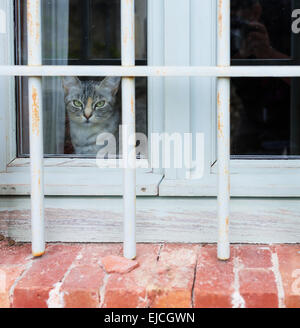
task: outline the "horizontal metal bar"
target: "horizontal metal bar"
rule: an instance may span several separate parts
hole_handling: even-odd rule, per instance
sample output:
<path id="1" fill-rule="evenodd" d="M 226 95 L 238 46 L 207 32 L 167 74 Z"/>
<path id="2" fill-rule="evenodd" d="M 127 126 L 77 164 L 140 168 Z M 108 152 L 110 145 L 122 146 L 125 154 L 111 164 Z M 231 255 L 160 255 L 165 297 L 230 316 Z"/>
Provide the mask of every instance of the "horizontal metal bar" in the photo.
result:
<path id="1" fill-rule="evenodd" d="M 300 66 L 233 66 L 229 67 L 207 66 L 203 67 L 199 66 L 182 67 L 171 67 L 139 66 L 132 66 L 128 67 L 124 66 L 62 66 L 8 66 L 0 65 L 0 76 L 112 76 L 131 77 L 162 76 L 169 77 L 192 76 L 215 77 L 300 77 Z"/>

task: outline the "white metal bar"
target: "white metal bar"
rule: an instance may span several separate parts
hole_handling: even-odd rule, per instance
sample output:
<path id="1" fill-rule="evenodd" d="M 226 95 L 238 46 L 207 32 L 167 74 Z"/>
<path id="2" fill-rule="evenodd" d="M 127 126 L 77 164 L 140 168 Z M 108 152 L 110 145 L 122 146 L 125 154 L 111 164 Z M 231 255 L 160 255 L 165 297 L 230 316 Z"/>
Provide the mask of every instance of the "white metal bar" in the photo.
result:
<path id="1" fill-rule="evenodd" d="M 136 160 L 135 137 L 135 79 L 132 77 L 122 77 L 122 128 L 123 158 L 126 165 L 124 169 L 123 182 L 124 222 L 124 242 L 123 253 L 125 258 L 132 259 L 136 258 L 136 175 L 135 164 Z M 121 0 L 121 20 L 122 66 L 127 67 L 135 65 L 135 33 L 134 10 L 134 0 Z"/>
<path id="2" fill-rule="evenodd" d="M 230 256 L 229 233 L 229 211 L 230 189 L 230 176 L 229 172 L 230 154 L 230 78 L 226 77 L 219 77 L 217 81 L 217 100 L 218 122 L 218 131 L 217 135 L 218 145 L 218 226 L 218 258 L 221 260 L 227 260 Z M 223 67 L 230 66 L 230 0 L 218 0 L 218 27 L 217 38 L 218 42 L 217 59 L 218 66 Z"/>
<path id="3" fill-rule="evenodd" d="M 172 77 L 184 77 L 188 76 L 211 77 L 300 77 L 300 66 L 233 66 L 229 67 L 215 66 L 179 66 L 175 67 L 169 66 L 99 66 L 44 66 L 0 65 L 0 76 L 110 76 L 133 77 L 145 77 L 149 76 Z"/>
<path id="4" fill-rule="evenodd" d="M 30 124 L 29 128 L 30 132 L 30 148 L 31 170 L 31 219 L 32 241 L 32 252 L 33 256 L 40 256 L 44 254 L 45 248 L 44 225 L 44 195 L 43 172 L 43 128 L 42 105 L 42 83 L 40 77 L 29 77 L 28 83 L 29 91 L 29 108 Z M 28 65 L 42 65 L 41 37 L 41 21 L 40 0 L 27 0 L 27 9 L 28 49 Z"/>

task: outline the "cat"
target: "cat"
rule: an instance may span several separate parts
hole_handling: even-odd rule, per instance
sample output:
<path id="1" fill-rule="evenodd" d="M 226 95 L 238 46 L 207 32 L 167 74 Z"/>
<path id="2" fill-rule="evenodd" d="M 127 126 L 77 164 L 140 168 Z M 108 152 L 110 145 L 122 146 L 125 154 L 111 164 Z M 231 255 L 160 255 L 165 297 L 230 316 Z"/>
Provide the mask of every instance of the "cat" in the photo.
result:
<path id="1" fill-rule="evenodd" d="M 118 150 L 118 144 L 119 126 L 121 123 L 121 114 L 120 107 L 116 105 L 117 95 L 120 83 L 120 77 L 105 77 L 101 82 L 92 80 L 84 81 L 80 80 L 76 77 L 63 77 L 62 82 L 64 90 L 66 111 L 68 115 L 71 141 L 76 154 L 83 154 L 96 155 L 101 146 L 96 144 L 98 135 L 104 132 L 112 134 L 116 139 L 116 154 Z"/>

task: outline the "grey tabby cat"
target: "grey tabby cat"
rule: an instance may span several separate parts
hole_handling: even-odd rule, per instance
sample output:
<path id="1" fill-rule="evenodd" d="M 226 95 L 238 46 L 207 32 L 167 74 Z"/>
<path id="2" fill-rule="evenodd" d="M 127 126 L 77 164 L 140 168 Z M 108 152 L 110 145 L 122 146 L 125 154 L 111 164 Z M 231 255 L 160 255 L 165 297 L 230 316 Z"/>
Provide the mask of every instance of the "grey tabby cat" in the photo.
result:
<path id="1" fill-rule="evenodd" d="M 82 81 L 75 77 L 63 77 L 63 83 L 66 108 L 68 113 L 70 124 L 70 134 L 72 143 L 76 154 L 83 154 L 96 155 L 101 146 L 96 145 L 97 136 L 104 132 L 113 134 L 117 141 L 117 150 L 118 148 L 118 140 L 119 126 L 121 123 L 121 116 L 120 107 L 116 105 L 116 97 L 119 89 L 120 81 L 120 77 L 106 77 L 101 82 L 97 81 Z"/>

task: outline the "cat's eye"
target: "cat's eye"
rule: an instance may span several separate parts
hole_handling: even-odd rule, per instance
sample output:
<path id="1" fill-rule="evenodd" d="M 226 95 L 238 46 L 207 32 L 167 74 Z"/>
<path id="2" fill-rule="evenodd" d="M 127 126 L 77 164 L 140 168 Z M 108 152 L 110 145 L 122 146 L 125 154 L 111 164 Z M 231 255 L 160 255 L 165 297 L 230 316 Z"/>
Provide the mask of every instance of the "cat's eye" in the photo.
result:
<path id="1" fill-rule="evenodd" d="M 99 109 L 99 108 L 103 108 L 105 106 L 106 102 L 105 100 L 101 100 L 103 101 L 98 101 L 100 102 L 96 103 L 95 107 Z"/>
<path id="2" fill-rule="evenodd" d="M 72 104 L 73 102 L 73 106 L 77 107 L 78 108 L 82 108 L 83 107 L 81 102 L 78 100 L 73 100 Z"/>

